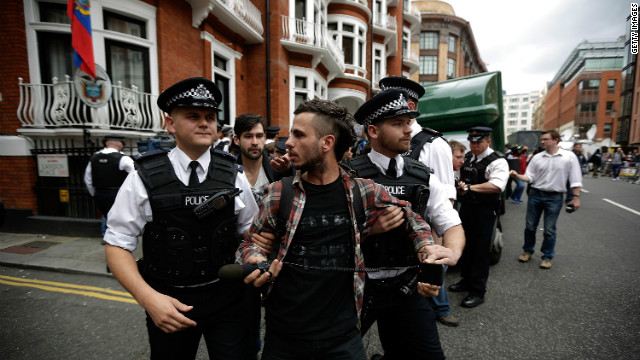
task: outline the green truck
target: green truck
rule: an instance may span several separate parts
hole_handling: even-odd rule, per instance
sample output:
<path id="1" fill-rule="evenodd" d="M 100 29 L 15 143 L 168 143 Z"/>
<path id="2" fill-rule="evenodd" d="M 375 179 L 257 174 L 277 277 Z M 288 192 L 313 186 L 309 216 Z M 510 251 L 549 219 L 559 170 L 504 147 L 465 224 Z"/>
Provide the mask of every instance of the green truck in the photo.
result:
<path id="1" fill-rule="evenodd" d="M 447 140 L 455 139 L 468 145 L 466 129 L 475 126 L 486 126 L 493 129 L 492 148 L 500 152 L 504 151 L 504 141 L 505 135 L 504 131 L 501 72 L 489 72 L 431 84 L 424 86 L 425 94 L 419 101 L 418 110 L 421 114 L 417 120 L 421 126 L 428 127 L 443 133 Z M 503 244 L 500 218 L 498 217 L 491 246 L 491 264 L 496 264 L 500 258 Z M 504 192 L 503 195 L 503 204 L 502 209 L 504 209 Z"/>

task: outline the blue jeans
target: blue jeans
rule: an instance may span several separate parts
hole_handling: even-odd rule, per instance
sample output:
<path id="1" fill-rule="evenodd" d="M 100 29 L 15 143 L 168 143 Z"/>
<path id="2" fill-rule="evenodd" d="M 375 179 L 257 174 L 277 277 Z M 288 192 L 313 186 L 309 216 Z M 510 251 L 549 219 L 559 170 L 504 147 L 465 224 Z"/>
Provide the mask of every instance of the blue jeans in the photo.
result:
<path id="1" fill-rule="evenodd" d="M 524 244 L 523 248 L 525 252 L 532 254 L 534 253 L 536 230 L 543 211 L 544 211 L 544 239 L 541 248 L 543 254 L 542 259 L 552 260 L 556 254 L 554 250 L 556 241 L 556 226 L 557 220 L 563 206 L 563 192 L 551 193 L 543 192 L 532 187 L 528 198 L 526 220 L 526 227 L 524 233 Z"/>
<path id="2" fill-rule="evenodd" d="M 446 291 L 444 280 L 443 279 L 443 283 L 440 288 L 438 296 L 430 297 L 432 306 L 437 316 L 450 316 L 451 314 L 449 297 Z M 444 270 L 445 275 L 448 268 L 445 264 Z"/>
<path id="3" fill-rule="evenodd" d="M 622 164 L 612 164 L 613 178 L 615 179 L 619 178 L 620 171 L 622 166 Z"/>
<path id="4" fill-rule="evenodd" d="M 525 188 L 525 185 L 523 181 L 518 179 L 513 179 L 516 184 L 516 187 L 512 194 L 511 198 L 520 200 Z"/>

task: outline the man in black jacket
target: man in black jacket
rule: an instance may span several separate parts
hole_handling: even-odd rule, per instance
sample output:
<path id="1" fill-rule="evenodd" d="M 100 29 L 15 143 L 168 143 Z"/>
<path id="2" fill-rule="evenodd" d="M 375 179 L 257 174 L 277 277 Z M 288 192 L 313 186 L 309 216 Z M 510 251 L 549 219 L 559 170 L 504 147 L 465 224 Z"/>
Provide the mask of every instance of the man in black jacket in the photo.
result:
<path id="1" fill-rule="evenodd" d="M 233 140 L 235 145 L 239 147 L 240 152 L 237 158 L 237 163 L 243 166 L 246 175 L 251 187 L 256 203 L 260 204 L 266 188 L 270 183 L 281 179 L 283 175 L 279 172 L 287 173 L 289 161 L 286 156 L 278 157 L 272 160 L 264 149 L 266 138 L 264 124 L 264 117 L 255 114 L 247 113 L 238 116 L 235 121 L 234 130 L 235 134 Z"/>

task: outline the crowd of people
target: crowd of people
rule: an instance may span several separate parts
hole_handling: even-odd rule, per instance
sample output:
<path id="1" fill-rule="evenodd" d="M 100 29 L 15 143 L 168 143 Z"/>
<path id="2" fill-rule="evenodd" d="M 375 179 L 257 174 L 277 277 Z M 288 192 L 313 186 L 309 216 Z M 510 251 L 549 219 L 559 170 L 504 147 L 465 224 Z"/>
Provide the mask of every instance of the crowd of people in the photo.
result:
<path id="1" fill-rule="evenodd" d="M 158 98 L 158 105 L 166 114 L 167 130 L 175 136 L 176 147 L 169 152 L 155 151 L 141 154 L 133 164 L 111 143 L 87 166 L 86 184 L 113 196 L 111 209 L 101 209 L 107 223 L 104 238 L 107 263 L 115 277 L 145 311 L 152 359 L 194 359 L 203 336 L 211 359 L 255 359 L 262 348 L 262 359 L 367 359 L 362 337 L 376 321 L 384 354 L 373 355 L 372 359 L 445 359 L 436 323 L 458 327 L 459 321 L 452 313 L 447 291 L 467 293 L 459 306 L 471 309 L 484 303 L 489 275 L 489 248 L 501 208 L 501 194 L 506 188 L 511 201 L 521 204 L 526 182 L 530 184 L 522 262 L 530 261 L 535 248 L 535 230 L 542 212 L 546 215 L 541 268 L 549 269 L 554 256 L 555 224 L 567 185 L 574 197 L 569 202 L 577 211 L 580 207 L 581 168 L 585 168 L 578 156 L 558 148 L 559 137 L 556 131 L 543 132 L 541 152 L 529 158 L 527 147 L 512 146 L 505 156 L 492 149 L 492 128 L 476 126 L 467 129 L 470 152 L 460 141 L 446 141 L 440 132 L 419 126 L 417 106 L 425 88 L 406 78 L 388 77 L 380 81 L 381 91 L 362 105 L 353 115 L 337 102 L 317 99 L 303 102 L 295 109 L 289 137 L 278 137 L 279 126 L 268 126 L 261 114 L 239 114 L 233 126 L 218 124 L 217 114 L 224 99 L 216 84 L 205 78 L 188 78 L 167 88 Z M 460 265 L 460 281 L 445 288 L 444 275 L 449 266 Z M 142 237 L 143 258 L 136 261 L 132 254 Z M 265 325 L 264 344 L 259 332 L 262 321 Z M 355 135 L 356 122 L 363 134 Z"/>

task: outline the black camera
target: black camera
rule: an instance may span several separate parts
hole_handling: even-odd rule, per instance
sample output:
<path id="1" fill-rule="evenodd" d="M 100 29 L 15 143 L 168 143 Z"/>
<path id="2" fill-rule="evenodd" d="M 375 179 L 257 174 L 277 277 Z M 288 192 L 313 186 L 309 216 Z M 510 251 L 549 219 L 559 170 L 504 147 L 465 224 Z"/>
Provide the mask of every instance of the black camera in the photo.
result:
<path id="1" fill-rule="evenodd" d="M 565 208 L 565 209 L 567 213 L 571 213 L 575 211 L 575 206 L 572 204 L 568 204 Z"/>

